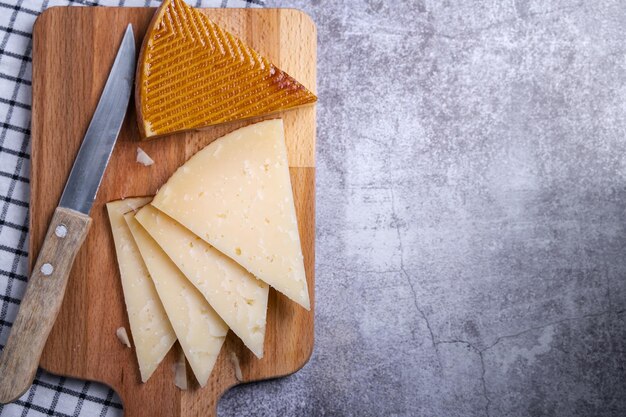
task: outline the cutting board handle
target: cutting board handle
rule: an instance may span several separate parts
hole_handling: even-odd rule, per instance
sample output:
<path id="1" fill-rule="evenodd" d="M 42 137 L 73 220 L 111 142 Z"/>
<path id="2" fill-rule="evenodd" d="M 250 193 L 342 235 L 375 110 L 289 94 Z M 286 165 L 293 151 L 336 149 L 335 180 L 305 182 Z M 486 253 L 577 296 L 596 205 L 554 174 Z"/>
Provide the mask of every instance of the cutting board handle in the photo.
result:
<path id="1" fill-rule="evenodd" d="M 0 357 L 0 403 L 9 403 L 20 397 L 32 384 L 44 346 L 58 314 L 64 295 L 70 272 L 75 258 L 90 228 L 91 217 L 70 209 L 58 207 L 55 211 L 47 232 L 43 245 L 31 274 L 19 311 L 13 325 L 6 345 Z"/>

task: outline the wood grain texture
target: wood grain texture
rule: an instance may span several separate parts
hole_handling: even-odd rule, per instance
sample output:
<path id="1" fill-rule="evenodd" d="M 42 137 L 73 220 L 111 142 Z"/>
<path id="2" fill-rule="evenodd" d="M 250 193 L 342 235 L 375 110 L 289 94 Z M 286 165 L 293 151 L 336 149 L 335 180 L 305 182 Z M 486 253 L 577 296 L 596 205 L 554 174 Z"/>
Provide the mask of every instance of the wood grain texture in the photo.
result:
<path id="1" fill-rule="evenodd" d="M 208 385 L 200 389 L 195 381 L 187 392 L 178 390 L 173 383 L 176 352 L 172 351 L 146 384 L 141 384 L 137 362 L 133 352 L 118 341 L 114 331 L 120 326 L 129 327 L 104 203 L 124 197 L 154 194 L 172 173 L 193 154 L 216 138 L 259 119 L 225 125 L 141 143 L 134 112 L 131 106 L 92 211 L 93 227 L 75 261 L 64 302 L 43 354 L 41 364 L 49 372 L 103 382 L 113 387 L 123 399 L 126 416 L 213 416 L 219 396 L 237 382 L 231 357 L 233 352 L 238 358 L 244 382 L 292 374 L 306 363 L 313 349 L 313 307 L 310 313 L 271 289 L 270 294 L 264 359 L 258 361 L 230 331 Z M 146 8 L 76 8 L 54 7 L 43 13 L 37 20 L 34 30 L 30 253 L 37 253 L 83 136 L 95 108 L 126 25 L 132 22 L 139 43 L 155 10 Z M 248 9 L 206 9 L 206 13 L 214 20 L 246 41 L 315 92 L 316 33 L 314 24 L 306 15 L 294 10 Z M 292 180 L 310 294 L 314 302 L 314 264 L 315 108 L 309 107 L 283 113 Z M 135 162 L 137 145 L 142 147 L 156 162 L 152 167 L 145 167 Z"/>
<path id="2" fill-rule="evenodd" d="M 61 306 L 74 260 L 90 228 L 91 219 L 82 213 L 66 208 L 57 208 L 54 213 L 28 283 L 18 314 L 14 322 L 6 345 L 0 357 L 0 403 L 10 402 L 18 398 L 31 384 L 36 372 L 44 346 L 54 324 Z"/>

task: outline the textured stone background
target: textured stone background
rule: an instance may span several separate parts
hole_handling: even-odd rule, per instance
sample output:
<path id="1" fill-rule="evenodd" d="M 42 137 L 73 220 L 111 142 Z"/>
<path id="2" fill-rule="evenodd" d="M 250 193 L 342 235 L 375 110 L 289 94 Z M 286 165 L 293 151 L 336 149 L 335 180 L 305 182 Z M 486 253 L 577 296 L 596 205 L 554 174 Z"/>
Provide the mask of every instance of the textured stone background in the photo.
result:
<path id="1" fill-rule="evenodd" d="M 274 0 L 268 5 L 302 8 L 317 21 L 319 36 L 319 92 L 316 349 L 309 365 L 292 377 L 233 389 L 220 401 L 219 416 L 626 416 L 626 61 L 625 48 L 626 6 L 620 0 L 583 1 L 336 1 Z"/>

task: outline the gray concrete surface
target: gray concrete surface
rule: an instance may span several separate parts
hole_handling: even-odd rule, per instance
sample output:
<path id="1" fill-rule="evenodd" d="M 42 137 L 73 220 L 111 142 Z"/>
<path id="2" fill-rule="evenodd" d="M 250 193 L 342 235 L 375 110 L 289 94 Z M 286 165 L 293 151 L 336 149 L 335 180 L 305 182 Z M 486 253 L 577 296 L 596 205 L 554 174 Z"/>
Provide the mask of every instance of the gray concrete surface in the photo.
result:
<path id="1" fill-rule="evenodd" d="M 338 1 L 272 0 L 268 5 L 301 8 L 314 17 L 319 29 L 319 92 L 316 349 L 309 365 L 292 377 L 233 389 L 220 401 L 219 416 L 626 416 L 626 57 L 624 52 L 626 5 L 619 0 L 577 1 Z"/>

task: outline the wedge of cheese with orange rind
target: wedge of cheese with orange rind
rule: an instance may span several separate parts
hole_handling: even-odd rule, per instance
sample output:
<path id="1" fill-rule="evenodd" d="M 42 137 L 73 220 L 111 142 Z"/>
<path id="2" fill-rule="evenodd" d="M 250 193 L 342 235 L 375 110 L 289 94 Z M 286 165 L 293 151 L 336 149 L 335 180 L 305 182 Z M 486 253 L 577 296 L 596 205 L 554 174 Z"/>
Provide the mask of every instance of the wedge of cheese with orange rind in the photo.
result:
<path id="1" fill-rule="evenodd" d="M 143 42 L 137 69 L 135 98 L 140 132 L 143 138 L 162 136 L 183 131 L 198 129 L 226 122 L 266 115 L 314 103 L 318 98 L 295 79 L 274 65 L 266 58 L 248 46 L 237 37 L 221 28 L 200 11 L 189 6 L 182 0 L 164 0 L 154 16 Z"/>

